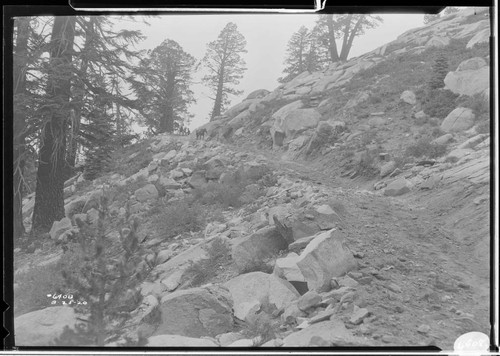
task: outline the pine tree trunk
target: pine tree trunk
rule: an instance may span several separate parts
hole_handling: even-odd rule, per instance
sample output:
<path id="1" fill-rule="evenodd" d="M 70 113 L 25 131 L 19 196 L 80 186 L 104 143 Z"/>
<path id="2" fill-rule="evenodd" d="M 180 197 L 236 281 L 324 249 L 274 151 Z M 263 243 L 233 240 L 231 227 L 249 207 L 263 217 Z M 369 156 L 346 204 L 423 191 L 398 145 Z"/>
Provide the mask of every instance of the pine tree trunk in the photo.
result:
<path id="1" fill-rule="evenodd" d="M 55 17 L 51 40 L 50 57 L 51 71 L 48 76 L 47 95 L 47 102 L 56 106 L 47 116 L 46 122 L 43 128 L 39 157 L 32 232 L 37 233 L 46 232 L 50 229 L 54 221 L 59 220 L 64 216 L 64 198 L 63 194 L 66 147 L 66 131 L 69 112 L 69 104 L 71 84 L 71 73 L 70 69 L 74 39 L 74 35 L 76 16 Z M 67 74 L 62 76 L 62 72 Z"/>
<path id="2" fill-rule="evenodd" d="M 24 155 L 25 151 L 25 141 L 26 121 L 24 115 L 14 108 L 14 178 L 13 176 L 14 184 L 14 239 L 19 238 L 26 232 L 23 223 L 22 208 L 23 186 L 22 178 L 24 173 L 25 159 Z M 30 17 L 20 17 L 17 21 L 17 35 L 14 56 L 14 66 L 13 70 L 14 84 L 14 97 L 25 94 L 26 90 L 26 71 L 28 55 L 28 41 L 30 25 Z"/>
<path id="3" fill-rule="evenodd" d="M 173 71 L 168 74 L 167 79 L 166 96 L 167 94 L 166 101 L 167 101 L 165 117 L 166 122 L 165 123 L 165 128 L 166 132 L 172 133 L 174 130 L 174 110 L 173 106 L 175 91 L 175 85 L 176 73 L 177 72 Z"/>
<path id="4" fill-rule="evenodd" d="M 346 61 L 348 57 L 350 50 L 352 47 L 353 41 L 356 36 L 360 26 L 364 18 L 364 15 L 358 19 L 353 29 L 348 32 L 348 37 L 346 40 L 347 34 L 345 34 L 344 41 L 344 42 L 341 53 L 340 58 L 342 61 Z"/>
<path id="5" fill-rule="evenodd" d="M 215 100 L 211 118 L 212 119 L 215 117 L 220 116 L 222 108 L 223 91 L 223 87 L 224 81 L 223 83 L 224 73 L 224 69 L 222 65 L 221 68 L 218 81 L 218 86 Z"/>
<path id="6" fill-rule="evenodd" d="M 329 49 L 331 62 L 335 63 L 339 61 L 340 60 L 337 49 L 335 38 L 335 33 L 333 19 L 332 15 L 328 15 L 327 20 L 327 25 L 329 33 Z"/>

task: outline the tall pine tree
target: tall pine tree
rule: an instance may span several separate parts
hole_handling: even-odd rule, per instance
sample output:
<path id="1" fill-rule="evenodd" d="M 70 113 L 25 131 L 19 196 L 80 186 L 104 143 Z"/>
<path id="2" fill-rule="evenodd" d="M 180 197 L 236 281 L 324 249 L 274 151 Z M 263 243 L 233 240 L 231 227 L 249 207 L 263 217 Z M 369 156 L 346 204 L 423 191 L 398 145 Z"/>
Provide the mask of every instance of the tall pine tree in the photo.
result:
<path id="1" fill-rule="evenodd" d="M 287 50 L 287 55 L 284 63 L 285 67 L 283 71 L 286 75 L 278 80 L 281 82 L 287 82 L 299 74 L 307 70 L 307 71 L 312 72 L 320 70 L 322 67 L 322 60 L 320 54 L 320 49 L 318 45 L 317 38 L 314 33 L 310 32 L 304 25 L 298 31 L 293 34 L 288 43 Z"/>
<path id="2" fill-rule="evenodd" d="M 239 84 L 239 80 L 243 77 L 243 74 L 246 69 L 245 64 L 246 64 L 241 55 L 247 52 L 246 48 L 246 41 L 243 35 L 239 32 L 235 23 L 230 22 L 223 29 L 216 40 L 211 42 L 207 46 L 207 51 L 203 60 L 204 64 L 209 73 L 202 78 L 215 96 L 210 99 L 214 100 L 214 105 L 211 114 L 211 119 L 220 115 L 224 108 L 229 103 L 228 94 L 235 95 L 243 93 L 235 89 L 234 86 Z"/>
<path id="3" fill-rule="evenodd" d="M 168 38 L 141 60 L 140 64 L 134 71 L 133 75 L 128 79 L 137 97 L 138 107 L 148 126 L 154 133 L 165 132 L 172 132 L 177 125 L 188 120 L 190 116 L 188 109 L 190 104 L 195 102 L 192 90 L 190 89 L 195 62 L 194 57 L 184 51 L 180 45 Z"/>
<path id="4" fill-rule="evenodd" d="M 318 31 L 318 35 L 321 39 L 322 46 L 330 53 L 330 62 L 346 61 L 347 60 L 355 38 L 364 34 L 367 29 L 371 29 L 377 27 L 383 20 L 380 16 L 360 14 L 343 14 L 341 15 L 328 14 L 320 16 L 316 24 L 315 31 Z M 340 54 L 337 46 L 337 39 L 341 40 Z"/>
<path id="5" fill-rule="evenodd" d="M 38 164 L 35 202 L 33 216 L 32 231 L 44 232 L 50 230 L 53 222 L 64 217 L 64 198 L 63 193 L 65 172 L 66 136 L 67 120 L 69 116 L 70 106 L 71 81 L 73 76 L 72 64 L 76 17 L 61 16 L 55 18 L 52 31 L 50 46 L 50 58 L 48 72 L 48 80 L 46 92 L 46 107 L 40 114 L 44 117 Z"/>

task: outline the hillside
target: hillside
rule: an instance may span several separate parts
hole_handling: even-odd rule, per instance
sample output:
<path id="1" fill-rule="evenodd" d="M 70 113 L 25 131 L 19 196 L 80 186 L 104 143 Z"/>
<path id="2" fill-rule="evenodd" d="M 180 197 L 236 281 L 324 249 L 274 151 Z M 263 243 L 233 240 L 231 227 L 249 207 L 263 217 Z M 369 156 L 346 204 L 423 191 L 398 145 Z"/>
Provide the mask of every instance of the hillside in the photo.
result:
<path id="1" fill-rule="evenodd" d="M 134 296 L 129 298 L 114 290 L 121 313 L 107 321 L 106 346 L 132 345 L 217 347 L 224 346 L 304 347 L 309 346 L 414 346 L 433 345 L 449 350 L 458 336 L 473 330 L 489 334 L 490 181 L 489 28 L 488 9 L 467 9 L 444 17 L 424 27 L 405 32 L 397 40 L 344 63 L 335 63 L 323 72 L 303 73 L 272 91 L 259 89 L 204 127 L 208 131 L 204 139 L 197 139 L 194 131 L 190 136 L 158 135 L 115 152 L 109 172 L 91 182 L 78 175 L 65 182 L 65 219 L 55 223 L 49 235 L 17 244 L 15 249 L 16 345 L 95 345 L 94 341 L 70 338 L 65 326 L 75 330 L 77 324 L 97 325 L 91 300 L 68 309 L 54 294 L 73 294 L 83 302 L 83 292 L 69 289 L 60 275 L 62 269 L 78 274 L 93 260 L 77 247 L 100 237 L 92 229 L 103 232 L 107 263 L 127 262 L 139 276 L 136 285 L 121 288 Z M 28 229 L 34 202 L 33 195 L 22 201 Z M 124 242 L 130 237 L 137 241 L 135 256 L 129 256 Z M 438 88 L 428 88 L 437 77 Z"/>

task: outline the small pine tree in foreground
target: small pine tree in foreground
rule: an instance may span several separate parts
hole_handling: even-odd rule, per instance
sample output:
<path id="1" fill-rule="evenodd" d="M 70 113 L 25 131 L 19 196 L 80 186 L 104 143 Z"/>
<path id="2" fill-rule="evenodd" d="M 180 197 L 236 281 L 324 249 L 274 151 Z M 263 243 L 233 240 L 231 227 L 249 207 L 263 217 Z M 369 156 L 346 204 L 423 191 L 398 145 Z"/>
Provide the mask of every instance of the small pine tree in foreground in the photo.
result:
<path id="1" fill-rule="evenodd" d="M 137 219 L 131 219 L 128 227 L 121 229 L 119 234 L 121 246 L 114 246 L 106 235 L 105 230 L 108 214 L 107 198 L 103 196 L 100 201 L 99 214 L 97 221 L 92 224 L 87 221 L 76 219 L 79 231 L 74 234 L 70 242 L 63 247 L 66 259 L 72 267 L 64 269 L 62 273 L 69 290 L 75 291 L 79 299 L 85 302 L 86 306 L 83 312 L 87 315 L 86 321 L 74 330 L 67 328 L 63 334 L 56 340 L 55 345 L 78 346 L 104 346 L 109 336 L 115 335 L 129 317 L 131 312 L 136 309 L 142 300 L 141 294 L 137 287 L 142 282 L 153 267 L 144 257 L 145 251 L 141 248 L 137 234 L 139 223 Z"/>

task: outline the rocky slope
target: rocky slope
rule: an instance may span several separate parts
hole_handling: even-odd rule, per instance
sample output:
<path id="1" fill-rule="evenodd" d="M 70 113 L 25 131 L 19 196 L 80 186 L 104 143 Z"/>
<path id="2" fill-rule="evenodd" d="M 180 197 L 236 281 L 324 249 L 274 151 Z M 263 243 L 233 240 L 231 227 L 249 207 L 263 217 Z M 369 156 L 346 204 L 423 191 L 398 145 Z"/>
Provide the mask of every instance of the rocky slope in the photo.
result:
<path id="1" fill-rule="evenodd" d="M 485 9 L 467 9 L 401 35 L 397 40 L 367 54 L 316 73 L 304 73 L 273 91 L 259 90 L 204 127 L 209 131 L 207 140 L 163 135 L 126 148 L 117 162 L 117 171 L 89 183 L 76 176 L 65 184 L 67 218 L 55 224 L 49 236 L 38 245 L 15 250 L 16 276 L 58 262 L 62 251 L 53 243 L 71 239 L 75 213 L 95 221 L 99 196 L 111 194 L 110 214 L 116 220 L 130 212 L 142 220 L 140 233 L 147 253 L 154 266 L 140 286 L 143 302 L 107 346 L 121 345 L 125 337 L 146 337 L 148 346 L 247 347 L 434 345 L 450 350 L 456 338 L 467 331 L 489 332 L 489 220 L 490 146 L 488 133 L 480 133 L 477 108 L 457 105 L 439 118 L 428 114 L 421 93 L 431 69 L 433 52 L 440 50 L 449 54 L 450 71 L 443 82 L 451 92 L 473 98 L 489 93 L 488 41 L 489 23 Z M 46 345 L 60 335 L 65 325 L 73 327 L 82 315 L 66 307 L 46 305 L 44 310 L 31 311 L 15 318 L 18 345 Z M 184 200 L 192 197 L 214 211 L 201 230 L 192 228 L 167 236 L 157 233 L 154 216 L 167 219 L 161 207 L 174 206 L 180 211 Z M 438 157 L 411 156 L 402 161 L 403 150 L 434 130 L 433 144 L 443 148 Z M 228 197 L 236 186 L 243 188 L 228 204 L 210 205 L 222 189 Z M 212 269 L 207 269 L 216 249 L 225 257 Z M 23 208 L 28 223 L 34 199 L 27 197 Z M 117 239 L 116 226 L 109 225 L 110 240 Z M 206 267 L 206 276 L 192 266 Z"/>

